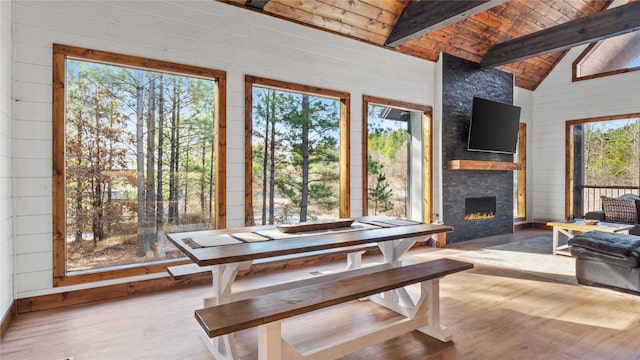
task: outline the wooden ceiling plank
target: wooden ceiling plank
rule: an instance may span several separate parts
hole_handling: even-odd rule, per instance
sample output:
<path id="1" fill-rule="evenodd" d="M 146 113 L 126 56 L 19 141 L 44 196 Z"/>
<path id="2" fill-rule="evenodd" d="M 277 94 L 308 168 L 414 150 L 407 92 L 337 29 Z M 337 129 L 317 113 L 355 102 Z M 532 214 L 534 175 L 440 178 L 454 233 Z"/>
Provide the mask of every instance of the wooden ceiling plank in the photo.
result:
<path id="1" fill-rule="evenodd" d="M 548 4 L 540 0 L 519 0 L 526 6 L 531 9 L 535 11 L 538 15 L 551 20 L 555 25 L 573 20 L 574 18 L 569 17 Z"/>
<path id="2" fill-rule="evenodd" d="M 506 0 L 479 0 L 477 1 L 426 1 L 410 2 L 404 9 L 384 46 L 395 47 L 423 35 L 459 21 L 475 14 L 496 6 Z"/>
<path id="3" fill-rule="evenodd" d="M 527 24 L 527 32 L 530 29 L 534 31 L 538 31 L 548 27 L 556 26 L 558 23 L 534 10 L 521 0 L 516 0 L 512 3 L 508 3 L 507 6 L 502 6 L 490 9 L 487 11 L 502 19 L 513 19 L 512 22 L 517 22 Z"/>
<path id="4" fill-rule="evenodd" d="M 405 44 L 397 47 L 397 50 L 405 54 L 413 56 L 433 62 L 437 61 L 440 52 L 436 51 L 430 50 L 424 47 L 418 47 Z"/>
<path id="5" fill-rule="evenodd" d="M 384 24 L 393 26 L 396 22 L 398 18 L 398 15 L 392 12 L 386 10 L 369 4 L 363 1 L 357 0 L 348 1 L 342 0 L 318 0 L 318 2 L 324 3 L 337 8 L 356 14 L 361 15 L 370 19 Z"/>
<path id="6" fill-rule="evenodd" d="M 401 49 L 405 49 L 407 47 L 415 47 L 429 49 L 435 52 L 439 55 L 440 52 L 445 52 L 470 61 L 478 62 L 483 58 L 479 55 L 465 49 L 454 46 L 449 45 L 438 39 L 431 38 L 432 32 L 429 37 L 425 36 L 422 37 L 402 45 Z"/>
<path id="7" fill-rule="evenodd" d="M 358 14 L 347 11 L 319 1 L 282 0 L 271 0 L 273 1 L 298 10 L 319 16 L 325 19 L 330 19 L 338 22 L 387 37 L 393 27 L 388 25 Z"/>
<path id="8" fill-rule="evenodd" d="M 575 46 L 596 41 L 634 31 L 640 30 L 640 1 L 628 3 L 624 5 L 565 23 L 537 32 L 494 45 L 487 53 L 481 61 L 481 68 L 493 67 L 506 64 L 556 51 L 565 50 Z"/>
<path id="9" fill-rule="evenodd" d="M 591 13 L 593 13 L 601 11 L 607 8 L 608 8 L 612 1 L 613 0 L 581 0 L 574 6 L 578 6 L 583 5 L 590 9 Z"/>
<path id="10" fill-rule="evenodd" d="M 362 29 L 331 19 L 326 18 L 282 4 L 275 0 L 271 0 L 267 9 L 269 13 L 298 23 L 330 31 L 346 36 L 369 42 L 378 45 L 382 45 L 387 37 Z"/>
<path id="11" fill-rule="evenodd" d="M 396 15 L 396 17 L 400 16 L 406 5 L 407 1 L 391 0 L 358 0 L 368 4 L 375 7 L 383 9 Z"/>
<path id="12" fill-rule="evenodd" d="M 595 11 L 591 8 L 581 1 L 575 1 L 553 0 L 542 0 L 546 3 L 551 7 L 571 19 L 587 16 L 594 13 L 599 12 L 605 9 L 607 7 L 603 7 L 602 9 Z M 602 0 L 602 5 L 606 4 L 606 2 Z"/>

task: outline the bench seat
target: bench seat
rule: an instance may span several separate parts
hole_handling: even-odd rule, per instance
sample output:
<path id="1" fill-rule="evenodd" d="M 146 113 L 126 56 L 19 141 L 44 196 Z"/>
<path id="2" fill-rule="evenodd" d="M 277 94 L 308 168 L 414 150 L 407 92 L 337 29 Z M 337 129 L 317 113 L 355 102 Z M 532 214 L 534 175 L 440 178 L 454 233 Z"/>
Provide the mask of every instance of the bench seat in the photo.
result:
<path id="1" fill-rule="evenodd" d="M 253 327 L 258 327 L 260 336 L 259 345 L 259 352 L 267 354 L 265 359 L 280 359 L 284 350 L 293 351 L 284 340 L 280 341 L 280 320 L 298 315 L 401 288 L 408 285 L 423 283 L 421 289 L 423 293 L 419 301 L 414 305 L 415 311 L 407 316 L 410 323 L 398 324 L 400 332 L 388 328 L 375 332 L 375 336 L 369 337 L 377 342 L 386 340 L 415 329 L 419 329 L 430 335 L 429 330 L 440 331 L 438 307 L 439 306 L 438 279 L 449 274 L 474 268 L 472 264 L 450 259 L 438 259 L 417 264 L 400 267 L 308 285 L 233 302 L 209 307 L 195 311 L 195 317 L 202 327 L 207 338 L 215 338 Z M 368 346 L 367 340 L 364 338 L 356 342 L 351 340 L 347 345 L 348 352 L 355 351 L 354 346 Z M 316 354 L 307 358 L 323 358 L 329 354 L 344 354 L 344 349 L 333 353 L 325 349 L 322 354 Z M 450 341 L 450 336 L 435 335 L 443 341 Z M 380 303 L 384 306 L 388 301 L 383 299 Z M 402 299 L 409 303 L 408 295 Z M 298 354 L 297 358 L 306 358 Z"/>

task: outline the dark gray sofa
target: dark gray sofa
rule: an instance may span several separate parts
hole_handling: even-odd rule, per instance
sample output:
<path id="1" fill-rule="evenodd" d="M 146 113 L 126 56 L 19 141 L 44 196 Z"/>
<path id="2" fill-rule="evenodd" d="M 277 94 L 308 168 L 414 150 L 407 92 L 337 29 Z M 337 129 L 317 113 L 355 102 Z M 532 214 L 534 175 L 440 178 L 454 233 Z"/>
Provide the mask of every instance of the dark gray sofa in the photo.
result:
<path id="1" fill-rule="evenodd" d="M 585 219 L 592 219 L 596 220 L 609 222 L 614 223 L 635 224 L 635 227 L 629 231 L 629 234 L 634 235 L 640 236 L 640 199 L 636 195 L 628 194 L 620 197 L 617 199 L 631 199 L 635 202 L 636 216 L 636 222 L 624 222 L 615 217 L 609 216 L 605 211 L 606 209 L 595 211 L 589 212 L 585 214 Z"/>
<path id="2" fill-rule="evenodd" d="M 640 199 L 636 195 L 628 194 L 617 198 L 601 197 L 603 210 L 590 212 L 585 215 L 585 219 L 593 219 L 613 223 L 631 224 L 636 226 L 629 231 L 629 235 L 623 234 L 615 234 L 593 231 L 577 235 L 568 242 L 571 247 L 571 253 L 576 259 L 576 280 L 581 284 L 606 287 L 633 293 L 640 294 L 640 222 Z"/>
<path id="3" fill-rule="evenodd" d="M 571 253 L 576 259 L 576 278 L 579 283 L 592 286 L 600 286 L 640 294 L 640 236 L 621 234 L 615 234 L 593 231 L 577 235 L 568 242 L 571 247 Z"/>

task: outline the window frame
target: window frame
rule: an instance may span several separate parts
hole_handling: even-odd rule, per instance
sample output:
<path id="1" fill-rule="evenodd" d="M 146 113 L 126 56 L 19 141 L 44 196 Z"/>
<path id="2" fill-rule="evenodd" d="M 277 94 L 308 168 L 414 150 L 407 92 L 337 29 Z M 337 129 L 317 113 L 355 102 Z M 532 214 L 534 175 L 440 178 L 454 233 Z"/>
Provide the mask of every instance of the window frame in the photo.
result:
<path id="1" fill-rule="evenodd" d="M 65 180 L 66 158 L 65 152 L 66 132 L 65 104 L 66 60 L 70 59 L 167 73 L 209 79 L 217 81 L 215 130 L 217 139 L 215 145 L 215 190 L 216 212 L 214 218 L 214 228 L 226 228 L 226 71 L 217 70 L 115 53 L 58 44 L 53 44 L 53 58 L 52 69 L 53 73 L 52 92 L 52 167 L 53 265 L 53 287 L 63 286 L 163 272 L 170 266 L 192 262 L 184 259 L 176 260 L 161 260 L 154 262 L 113 266 L 113 267 L 79 271 L 69 276 L 66 270 L 66 201 Z"/>
<path id="2" fill-rule="evenodd" d="M 573 126 L 597 122 L 601 122 L 631 118 L 640 118 L 640 113 L 632 113 L 628 114 L 624 114 L 578 119 L 565 121 L 565 218 L 571 217 L 574 211 L 573 205 L 574 203 L 574 192 L 573 190 L 575 185 L 574 176 L 575 165 L 574 152 L 574 138 L 572 132 Z"/>
<path id="3" fill-rule="evenodd" d="M 433 109 L 431 106 L 421 105 L 378 97 L 363 95 L 362 100 L 362 113 L 363 129 L 362 131 L 363 151 L 362 164 L 363 208 L 362 212 L 364 217 L 368 215 L 368 106 L 372 104 L 390 107 L 415 112 L 423 112 L 423 117 L 422 135 L 423 143 L 423 200 L 423 221 L 429 223 L 433 222 L 433 159 L 433 125 L 432 121 Z"/>
<path id="4" fill-rule="evenodd" d="M 600 42 L 596 42 L 591 44 L 576 58 L 572 64 L 572 82 L 576 82 L 620 74 L 631 72 L 640 71 L 640 66 L 609 71 L 604 72 L 596 74 L 581 76 L 580 73 L 580 64 L 584 58 L 588 56 L 592 50 L 597 47 Z"/>
<path id="5" fill-rule="evenodd" d="M 514 221 L 525 221 L 527 216 L 526 209 L 526 151 L 527 127 L 526 123 L 519 123 L 518 138 L 517 163 L 519 164 L 519 168 L 517 171 L 517 202 L 518 208 L 517 213 L 514 217 Z"/>
<path id="6" fill-rule="evenodd" d="M 340 118 L 339 122 L 340 140 L 340 165 L 339 218 L 350 218 L 350 150 L 350 93 L 322 88 L 249 75 L 245 75 L 245 222 L 245 226 L 253 226 L 252 177 L 252 133 L 253 85 L 277 90 L 294 92 L 336 99 L 340 102 Z"/>

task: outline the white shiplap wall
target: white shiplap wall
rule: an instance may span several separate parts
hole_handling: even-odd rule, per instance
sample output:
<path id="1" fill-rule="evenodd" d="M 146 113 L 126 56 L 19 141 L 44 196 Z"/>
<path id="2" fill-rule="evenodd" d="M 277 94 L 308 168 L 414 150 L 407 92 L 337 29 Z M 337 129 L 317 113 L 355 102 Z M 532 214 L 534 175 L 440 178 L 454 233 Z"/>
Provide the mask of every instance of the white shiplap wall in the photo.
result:
<path id="1" fill-rule="evenodd" d="M 536 220 L 563 219 L 565 215 L 564 211 L 565 195 L 565 122 L 571 120 L 621 114 L 636 113 L 640 112 L 640 72 L 632 72 L 583 81 L 571 82 L 571 68 L 573 62 L 587 46 L 581 46 L 570 51 L 534 93 L 533 99 L 534 103 L 533 126 L 531 130 L 532 145 L 528 153 L 533 155 L 532 179 L 533 183 L 528 192 L 533 201 L 533 213 L 531 219 Z"/>
<path id="2" fill-rule="evenodd" d="M 12 169 L 13 139 L 12 112 L 12 58 L 13 54 L 12 47 L 12 4 L 8 1 L 0 1 L 0 323 L 3 320 L 14 299 L 14 283 L 13 279 L 14 271 L 13 228 L 13 173 Z"/>
<path id="3" fill-rule="evenodd" d="M 243 226 L 244 203 L 244 118 L 244 75 L 247 74 L 343 91 L 351 93 L 351 197 L 352 217 L 362 213 L 361 95 L 365 94 L 433 106 L 435 64 L 355 41 L 213 1 L 138 2 L 108 1 L 85 2 L 81 1 L 15 1 L 15 106 L 16 246 L 17 289 L 19 298 L 69 290 L 77 287 L 53 289 L 51 283 L 51 118 L 51 50 L 52 42 L 212 68 L 227 71 L 228 86 L 227 97 L 227 205 L 228 226 Z"/>

